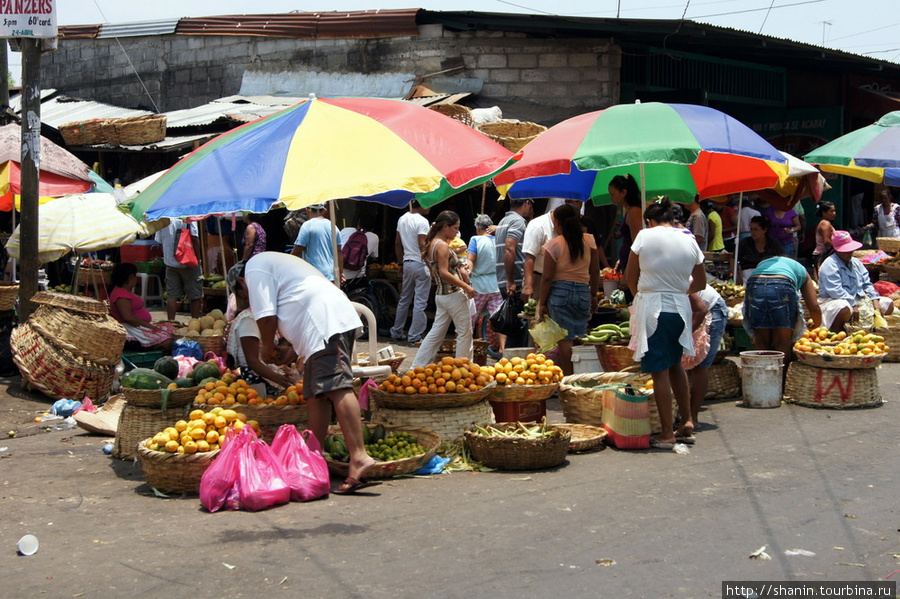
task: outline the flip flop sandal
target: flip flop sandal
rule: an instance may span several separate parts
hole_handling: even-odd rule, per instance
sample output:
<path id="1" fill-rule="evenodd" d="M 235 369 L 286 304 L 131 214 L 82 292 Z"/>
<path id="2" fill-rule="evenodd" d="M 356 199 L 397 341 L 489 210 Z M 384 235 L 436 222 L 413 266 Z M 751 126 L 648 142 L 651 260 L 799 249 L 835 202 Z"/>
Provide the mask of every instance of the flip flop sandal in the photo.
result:
<path id="1" fill-rule="evenodd" d="M 354 494 L 363 489 L 380 485 L 381 481 L 371 481 L 364 479 L 358 480 L 348 476 L 343 483 L 336 489 L 332 490 L 332 493 L 339 495 L 347 495 Z"/>
<path id="2" fill-rule="evenodd" d="M 696 437 L 693 435 L 686 436 L 684 435 L 677 435 L 676 433 L 675 438 L 676 442 L 683 443 L 688 445 L 692 445 L 696 443 Z"/>
<path id="3" fill-rule="evenodd" d="M 655 449 L 670 450 L 674 449 L 674 442 L 662 442 L 654 438 L 650 438 L 650 447 Z"/>

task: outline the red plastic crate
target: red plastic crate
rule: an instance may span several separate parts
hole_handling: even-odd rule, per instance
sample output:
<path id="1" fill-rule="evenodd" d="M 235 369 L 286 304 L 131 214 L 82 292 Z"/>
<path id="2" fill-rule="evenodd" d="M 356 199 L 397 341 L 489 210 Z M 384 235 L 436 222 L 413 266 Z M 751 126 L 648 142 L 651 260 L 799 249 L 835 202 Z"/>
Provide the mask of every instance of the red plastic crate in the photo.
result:
<path id="1" fill-rule="evenodd" d="M 134 244 L 130 245 L 124 245 L 120 247 L 120 258 L 122 262 L 130 262 L 135 263 L 140 261 L 147 262 L 162 257 L 162 246 L 159 244 Z"/>
<path id="2" fill-rule="evenodd" d="M 540 422 L 546 414 L 546 400 L 530 400 L 528 401 L 490 401 L 495 418 L 497 422 Z"/>

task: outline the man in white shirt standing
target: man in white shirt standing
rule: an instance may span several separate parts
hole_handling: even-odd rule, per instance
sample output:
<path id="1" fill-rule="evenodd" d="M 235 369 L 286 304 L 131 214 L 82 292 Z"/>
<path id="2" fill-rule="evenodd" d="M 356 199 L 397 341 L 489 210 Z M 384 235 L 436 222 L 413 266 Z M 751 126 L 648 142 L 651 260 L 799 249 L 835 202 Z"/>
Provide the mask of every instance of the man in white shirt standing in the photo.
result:
<path id="1" fill-rule="evenodd" d="M 534 294 L 535 289 L 540 289 L 541 277 L 543 270 L 543 246 L 556 236 L 552 219 L 552 212 L 549 208 L 542 216 L 534 217 L 526 226 L 522 248 L 525 257 L 524 262 L 524 272 L 522 294 L 523 300 L 529 300 Z"/>
<path id="2" fill-rule="evenodd" d="M 267 362 L 277 355 L 274 341 L 278 330 L 286 338 L 299 358 L 303 368 L 304 397 L 307 401 L 309 427 L 321 444 L 325 439 L 333 408 L 344 435 L 350 455 L 348 478 L 333 492 L 337 494 L 349 494 L 375 484 L 365 479 L 365 473 L 376 461 L 367 454 L 359 424 L 361 416 L 358 400 L 354 392 L 351 359 L 354 341 L 362 322 L 347 297 L 312 265 L 292 255 L 276 252 L 263 252 L 252 257 L 246 264 L 240 263 L 234 267 L 244 272 L 230 273 L 229 278 L 246 287 L 252 312 L 259 328 L 261 360 Z"/>
<path id="3" fill-rule="evenodd" d="M 422 253 L 426 236 L 430 227 L 425 216 L 429 210 L 420 206 L 417 201 L 413 201 L 410 206 L 410 211 L 401 216 L 397 224 L 397 230 L 395 238 L 395 252 L 400 261 L 400 274 L 402 278 L 401 293 L 396 312 L 395 323 L 391 330 L 391 338 L 398 341 L 403 339 L 409 308 L 413 307 L 412 321 L 406 339 L 411 343 L 419 342 L 423 337 L 427 326 L 426 308 L 431 285 L 431 275 L 422 258 Z"/>

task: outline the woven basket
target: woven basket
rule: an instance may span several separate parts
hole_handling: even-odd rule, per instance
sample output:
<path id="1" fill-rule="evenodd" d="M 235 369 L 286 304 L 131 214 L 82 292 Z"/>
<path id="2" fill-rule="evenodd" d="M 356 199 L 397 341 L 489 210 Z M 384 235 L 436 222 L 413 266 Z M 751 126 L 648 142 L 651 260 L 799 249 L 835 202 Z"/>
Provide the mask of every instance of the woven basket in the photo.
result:
<path id="1" fill-rule="evenodd" d="M 892 327 L 874 327 L 870 330 L 875 334 L 884 337 L 884 343 L 889 348 L 887 353 L 884 355 L 883 362 L 900 362 L 900 327 Z"/>
<path id="2" fill-rule="evenodd" d="M 151 143 L 163 140 L 166 136 L 166 115 L 157 114 L 132 117 L 107 119 L 103 126 L 103 132 L 106 137 L 106 142 L 115 145 L 139 145 Z"/>
<path id="3" fill-rule="evenodd" d="M 597 345 L 598 356 L 602 369 L 607 372 L 619 372 L 636 365 L 640 365 L 640 362 L 633 360 L 634 350 L 629 349 L 626 345 L 604 344 Z"/>
<path id="4" fill-rule="evenodd" d="M 111 277 L 112 273 L 112 269 L 99 268 L 82 267 L 84 266 L 78 268 L 78 279 L 81 285 L 95 284 L 96 285 L 105 285 L 110 288 L 112 287 L 112 281 Z"/>
<path id="5" fill-rule="evenodd" d="M 41 335 L 74 354 L 100 364 L 115 364 L 120 360 L 126 337 L 126 332 L 123 326 L 110 316 L 78 312 L 46 305 L 41 305 L 33 314 L 28 322 Z"/>
<path id="6" fill-rule="evenodd" d="M 720 363 L 714 364 L 708 369 L 709 385 L 704 399 L 726 399 L 742 396 L 742 382 L 740 373 L 737 364 L 730 360 L 725 360 Z"/>
<path id="7" fill-rule="evenodd" d="M 818 354 L 810 352 L 802 352 L 795 349 L 794 352 L 798 359 L 806 365 L 814 367 L 830 369 L 871 369 L 875 368 L 881 364 L 886 354 L 862 356 L 854 355 L 847 356 L 828 354 Z"/>
<path id="8" fill-rule="evenodd" d="M 137 456 L 144 473 L 147 484 L 152 487 L 162 492 L 172 493 L 193 494 L 199 493 L 201 479 L 206 470 L 218 455 L 219 450 L 207 452 L 190 454 L 182 454 L 154 451 L 147 448 L 153 439 L 146 439 L 138 444 Z"/>
<path id="9" fill-rule="evenodd" d="M 474 127 L 474 122 L 471 110 L 467 107 L 457 104 L 444 104 L 440 105 L 429 106 L 429 109 L 433 110 L 451 118 L 457 120 L 470 127 Z"/>
<path id="10" fill-rule="evenodd" d="M 560 384 L 556 383 L 544 385 L 515 385 L 511 384 L 503 385 L 497 385 L 491 394 L 490 401 L 510 401 L 512 402 L 545 400 L 549 398 L 557 391 Z"/>
<path id="11" fill-rule="evenodd" d="M 477 129 L 501 145 L 513 152 L 517 152 L 548 128 L 532 122 L 504 121 L 498 121 L 498 122 L 479 124 Z"/>
<path id="12" fill-rule="evenodd" d="M 536 439 L 493 436 L 487 437 L 477 433 L 471 428 L 464 432 L 465 441 L 473 459 L 488 467 L 503 470 L 534 470 L 550 468 L 560 465 L 565 461 L 572 434 L 570 430 L 552 425 L 548 425 L 549 428 L 558 432 L 560 436 Z M 517 423 L 500 423 L 492 426 L 500 430 L 509 431 L 516 429 Z"/>
<path id="13" fill-rule="evenodd" d="M 398 269 L 393 269 L 383 268 L 382 273 L 382 277 L 388 281 L 397 282 L 401 282 L 401 277 Z"/>
<path id="14" fill-rule="evenodd" d="M 158 407 L 145 407 L 132 405 L 129 400 L 121 413 L 117 426 L 112 456 L 121 459 L 133 459 L 137 452 L 137 446 L 140 442 L 153 436 L 166 428 L 174 425 L 178 420 L 187 418 L 191 409 L 190 404 L 176 408 L 167 409 L 165 413 Z"/>
<path id="15" fill-rule="evenodd" d="M 407 356 L 405 353 L 399 352 L 395 352 L 393 357 L 378 359 L 378 365 L 380 366 L 389 365 L 393 371 L 397 372 Z M 369 366 L 369 356 L 368 352 L 359 352 L 357 355 L 357 364 L 360 366 Z"/>
<path id="16" fill-rule="evenodd" d="M 200 386 L 182 388 L 168 390 L 150 390 L 142 389 L 122 388 L 121 391 L 125 396 L 130 405 L 135 406 L 159 409 L 163 408 L 163 401 L 164 391 L 169 395 L 166 401 L 166 408 L 179 408 L 192 405 Z"/>
<path id="17" fill-rule="evenodd" d="M 18 297 L 19 285 L 12 282 L 2 281 L 0 284 L 0 311 L 7 311 L 15 309 L 16 302 Z"/>
<path id="18" fill-rule="evenodd" d="M 602 389 L 597 387 L 611 383 L 633 381 L 635 385 L 649 379 L 649 375 L 626 372 L 606 372 L 604 373 L 586 373 L 570 375 L 563 378 L 558 391 L 563 414 L 567 423 L 578 423 L 599 426 L 603 425 L 602 416 Z"/>
<path id="19" fill-rule="evenodd" d="M 107 119 L 95 119 L 91 120 L 72 122 L 60 125 L 58 129 L 64 140 L 67 145 L 96 145 L 106 143 L 106 138 L 104 128 L 105 123 Z"/>
<path id="20" fill-rule="evenodd" d="M 371 418 L 373 422 L 399 426 L 413 426 L 429 429 L 440 435 L 442 439 L 449 441 L 460 438 L 468 427 L 475 423 L 488 423 L 493 424 L 495 420 L 493 411 L 488 400 L 483 400 L 475 404 L 463 407 L 428 410 L 401 410 L 386 408 L 375 402 L 372 408 Z"/>
<path id="21" fill-rule="evenodd" d="M 785 384 L 785 394 L 788 402 L 809 407 L 834 408 L 842 409 L 847 408 L 874 407 L 881 406 L 883 401 L 878 382 L 876 369 L 837 370 L 817 368 L 793 361 L 789 366 Z"/>
<path id="22" fill-rule="evenodd" d="M 570 453 L 589 451 L 597 448 L 602 449 L 605 447 L 603 442 L 608 433 L 605 429 L 596 426 L 581 424 L 567 424 L 555 424 L 556 427 L 569 430 L 571 433 L 569 448 Z"/>
<path id="23" fill-rule="evenodd" d="M 110 312 L 106 303 L 92 298 L 65 293 L 46 291 L 40 291 L 34 295 L 31 299 L 33 303 L 53 306 L 79 312 L 90 314 L 100 314 L 105 315 Z"/>
<path id="24" fill-rule="evenodd" d="M 423 428 L 412 426 L 401 426 L 385 425 L 386 433 L 405 431 L 416 438 L 418 443 L 426 449 L 425 453 L 405 459 L 382 462 L 378 462 L 366 472 L 366 479 L 382 479 L 405 474 L 411 474 L 428 462 L 435 454 L 441 443 L 441 437 L 433 431 Z M 348 463 L 332 461 L 326 453 L 326 459 L 330 471 L 340 476 L 345 477 L 349 475 L 349 467 Z M 330 426 L 327 433 L 342 436 L 340 426 Z M 364 424 L 372 430 L 377 424 Z"/>
<path id="25" fill-rule="evenodd" d="M 51 340 L 45 338 L 26 322 L 13 329 L 10 339 L 14 362 L 29 385 L 55 399 L 89 397 L 93 399 L 102 400 L 109 396 L 114 376 L 114 366 L 96 364 L 53 344 Z"/>
<path id="26" fill-rule="evenodd" d="M 885 272 L 889 278 L 895 281 L 900 281 L 900 262 L 893 261 L 882 265 Z"/>
<path id="27" fill-rule="evenodd" d="M 217 355 L 221 355 L 224 354 L 226 347 L 226 339 L 224 335 L 218 335 L 202 336 L 199 335 L 195 336 L 176 336 L 175 339 L 183 339 L 191 341 L 196 341 L 199 345 L 204 355 L 208 352 L 212 352 Z"/>
<path id="28" fill-rule="evenodd" d="M 876 240 L 877 248 L 886 253 L 893 254 L 900 252 L 900 238 L 884 237 L 878 237 Z"/>
<path id="29" fill-rule="evenodd" d="M 491 383 L 481 389 L 473 392 L 434 394 L 416 394 L 412 395 L 386 392 L 380 389 L 371 389 L 370 398 L 375 400 L 380 407 L 393 409 L 428 410 L 465 407 L 473 405 L 487 398 L 493 393 L 496 383 Z"/>

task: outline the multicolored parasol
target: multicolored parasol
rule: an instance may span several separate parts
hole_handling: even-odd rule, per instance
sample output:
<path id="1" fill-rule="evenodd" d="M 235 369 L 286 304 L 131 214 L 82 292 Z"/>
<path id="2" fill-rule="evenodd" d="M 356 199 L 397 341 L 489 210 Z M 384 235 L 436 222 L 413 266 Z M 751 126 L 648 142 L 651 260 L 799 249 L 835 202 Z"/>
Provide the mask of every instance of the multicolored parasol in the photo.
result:
<path id="1" fill-rule="evenodd" d="M 817 166 L 823 171 L 847 175 L 872 182 L 893 186 L 900 185 L 900 110 L 886 114 L 874 123 L 846 134 L 818 148 L 804 156 L 804 160 Z"/>

